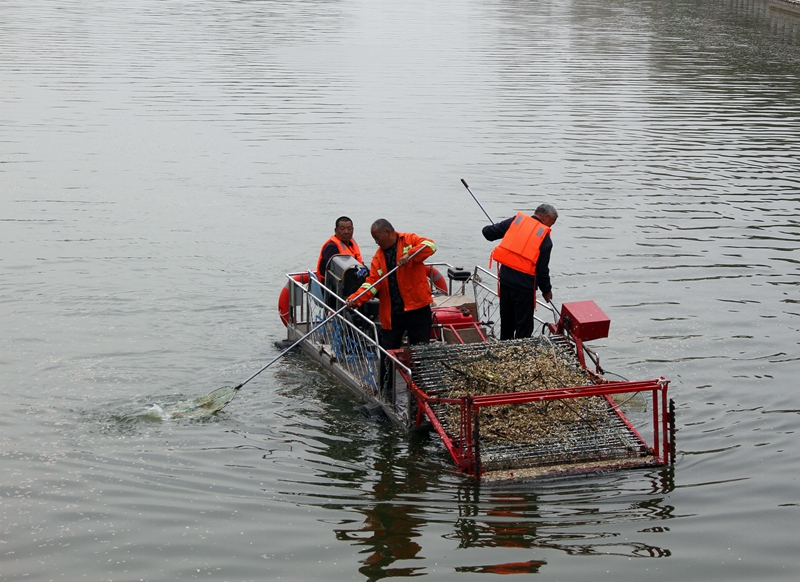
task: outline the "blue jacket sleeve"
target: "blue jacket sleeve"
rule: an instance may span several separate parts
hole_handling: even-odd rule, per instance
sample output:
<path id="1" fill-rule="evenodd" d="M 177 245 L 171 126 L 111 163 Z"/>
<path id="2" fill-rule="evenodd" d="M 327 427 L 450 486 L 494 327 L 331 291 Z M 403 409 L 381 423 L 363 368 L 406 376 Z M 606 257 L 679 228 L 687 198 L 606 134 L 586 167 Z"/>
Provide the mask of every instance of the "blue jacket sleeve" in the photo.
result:
<path id="1" fill-rule="evenodd" d="M 514 217 L 511 217 L 501 222 L 486 226 L 482 229 L 482 233 L 486 240 L 492 241 L 502 239 L 510 227 Z"/>
<path id="2" fill-rule="evenodd" d="M 549 262 L 553 245 L 552 241 L 548 233 L 542 242 L 536 266 L 536 284 L 542 293 L 548 293 L 551 289 L 551 285 L 549 273 Z"/>

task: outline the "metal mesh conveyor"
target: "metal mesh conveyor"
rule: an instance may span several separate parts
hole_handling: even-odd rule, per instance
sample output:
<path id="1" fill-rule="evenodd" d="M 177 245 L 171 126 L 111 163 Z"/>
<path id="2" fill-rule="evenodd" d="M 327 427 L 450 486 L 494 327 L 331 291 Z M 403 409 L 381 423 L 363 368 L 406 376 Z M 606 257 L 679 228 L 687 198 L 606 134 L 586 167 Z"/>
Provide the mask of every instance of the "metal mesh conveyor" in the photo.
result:
<path id="1" fill-rule="evenodd" d="M 550 434 L 532 441 L 519 441 L 513 442 L 482 436 L 481 441 L 481 464 L 485 471 L 505 470 L 531 467 L 573 464 L 601 461 L 616 461 L 632 458 L 640 458 L 648 454 L 647 449 L 635 433 L 617 416 L 609 402 L 600 397 L 591 397 L 605 408 L 604 422 L 578 422 L 560 423 Z M 542 422 L 553 423 L 544 418 Z M 515 405 L 523 407 L 530 405 Z"/>
<path id="2" fill-rule="evenodd" d="M 453 389 L 453 373 L 473 371 L 475 386 L 484 391 L 492 389 L 485 380 L 492 380 L 481 373 L 491 373 L 498 370 L 503 365 L 511 365 L 524 366 L 532 358 L 548 357 L 557 363 L 570 367 L 585 379 L 586 384 L 590 384 L 589 375 L 583 371 L 568 340 L 560 336 L 536 336 L 532 338 L 499 342 L 458 344 L 431 343 L 412 346 L 409 349 L 414 377 L 418 385 L 431 395 L 448 395 Z M 526 389 L 537 380 L 530 374 L 522 379 L 529 383 L 518 388 Z M 486 366 L 482 369 L 474 365 L 484 361 Z M 498 378 L 496 384 L 502 386 L 502 378 Z M 482 379 L 484 385 L 479 388 Z"/>
<path id="3" fill-rule="evenodd" d="M 453 444 L 451 451 L 466 471 L 472 462 L 476 473 L 524 468 L 604 462 L 611 464 L 650 457 L 650 451 L 630 422 L 619 410 L 612 399 L 593 383 L 591 375 L 581 366 L 569 341 L 560 336 L 537 336 L 529 339 L 457 345 L 433 344 L 410 347 L 409 352 L 412 375 L 417 388 L 428 396 L 428 410 L 434 414 L 445 439 Z"/>

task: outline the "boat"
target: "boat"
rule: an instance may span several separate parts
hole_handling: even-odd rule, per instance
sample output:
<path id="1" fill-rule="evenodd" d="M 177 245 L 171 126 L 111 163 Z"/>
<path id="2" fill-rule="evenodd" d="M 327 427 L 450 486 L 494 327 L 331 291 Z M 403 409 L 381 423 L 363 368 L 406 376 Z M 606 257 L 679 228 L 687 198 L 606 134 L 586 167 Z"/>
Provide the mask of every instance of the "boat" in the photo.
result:
<path id="1" fill-rule="evenodd" d="M 343 309 L 345 299 L 363 284 L 367 270 L 350 255 L 336 255 L 330 260 L 324 286 L 311 271 L 289 273 L 278 303 L 279 315 L 287 330 L 287 343 L 295 344 L 363 401 L 362 411 L 369 416 L 387 419 L 404 430 L 435 430 L 459 471 L 472 478 L 486 481 L 584 474 L 620 469 L 659 467 L 675 462 L 675 405 L 668 397 L 669 380 L 662 377 L 632 382 L 603 371 L 599 356 L 586 342 L 609 336 L 610 320 L 593 300 L 564 303 L 559 311 L 553 304 L 537 301 L 535 320 L 538 331 L 529 339 L 497 340 L 499 305 L 497 274 L 478 266 L 468 270 L 445 263 L 425 263 L 433 296 L 431 342 L 387 351 L 381 347 L 377 299 L 372 299 L 357 310 Z"/>

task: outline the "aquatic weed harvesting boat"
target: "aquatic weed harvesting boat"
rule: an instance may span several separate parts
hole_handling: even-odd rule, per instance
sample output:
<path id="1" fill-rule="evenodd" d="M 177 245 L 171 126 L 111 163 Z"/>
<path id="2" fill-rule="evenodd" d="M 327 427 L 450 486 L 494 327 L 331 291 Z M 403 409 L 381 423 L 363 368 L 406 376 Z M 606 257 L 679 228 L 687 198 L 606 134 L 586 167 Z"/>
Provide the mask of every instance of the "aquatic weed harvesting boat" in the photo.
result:
<path id="1" fill-rule="evenodd" d="M 537 313 L 547 313 L 552 323 L 536 318 L 542 331 L 527 339 L 500 341 L 494 338 L 499 307 L 496 275 L 480 266 L 469 271 L 440 262 L 427 265 L 433 296 L 431 343 L 387 351 L 380 346 L 377 300 L 372 300 L 357 310 L 334 313 L 363 281 L 363 268 L 353 257 L 338 254 L 329 263 L 325 287 L 309 272 L 289 273 L 279 300 L 279 314 L 287 329 L 287 342 L 298 342 L 301 349 L 363 400 L 367 414 L 384 416 L 407 431 L 423 428 L 434 429 L 460 471 L 483 480 L 524 478 L 666 465 L 674 461 L 674 404 L 667 396 L 669 381 L 662 377 L 645 381 L 610 380 L 603 371 L 597 354 L 584 343 L 608 336 L 610 320 L 592 300 L 563 304 L 560 312 L 551 304 L 537 303 Z M 644 407 L 642 395 L 650 396 Z M 381 358 L 385 363 L 381 379 Z"/>

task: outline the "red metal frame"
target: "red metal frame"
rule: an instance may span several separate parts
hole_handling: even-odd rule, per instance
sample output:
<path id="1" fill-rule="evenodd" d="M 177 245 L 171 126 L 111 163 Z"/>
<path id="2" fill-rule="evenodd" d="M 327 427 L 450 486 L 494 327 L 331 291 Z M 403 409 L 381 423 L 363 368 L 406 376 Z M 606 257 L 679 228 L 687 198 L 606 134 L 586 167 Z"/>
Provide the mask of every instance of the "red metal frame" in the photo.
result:
<path id="1" fill-rule="evenodd" d="M 459 470 L 479 478 L 483 472 L 480 455 L 479 410 L 486 407 L 591 397 L 604 397 L 614 412 L 651 456 L 641 462 L 641 466 L 666 465 L 674 460 L 674 411 L 667 397 L 669 381 L 662 377 L 654 380 L 611 382 L 603 377 L 598 358 L 583 345 L 584 340 L 606 336 L 609 321 L 593 301 L 568 304 L 574 312 L 567 314 L 575 321 L 566 327 L 563 315 L 557 325 L 548 324 L 550 334 L 567 336 L 574 342 L 575 352 L 580 364 L 590 375 L 594 384 L 557 389 L 508 393 L 482 396 L 469 395 L 458 398 L 444 398 L 427 394 L 401 371 L 418 404 L 415 422 L 418 428 L 427 419 L 439 435 Z M 651 447 L 613 400 L 614 395 L 647 391 L 651 392 L 653 430 Z M 460 409 L 459 435 L 450 435 L 445 430 L 432 406 L 439 403 L 458 405 Z M 450 329 L 463 344 L 457 330 L 474 326 L 482 339 L 487 341 L 477 322 L 470 325 L 460 324 L 444 324 L 439 327 Z M 630 467 L 630 460 L 608 460 L 601 468 Z M 391 351 L 405 366 L 410 366 L 410 355 L 405 349 Z M 592 371 L 586 365 L 585 350 L 592 358 L 597 371 Z M 573 326 L 580 332 L 585 326 L 586 338 L 570 332 Z"/>
<path id="2" fill-rule="evenodd" d="M 447 329 L 451 331 L 458 340 L 461 345 L 465 343 L 459 332 L 467 329 L 474 328 L 483 342 L 487 341 L 485 335 L 482 331 L 479 323 L 474 322 L 467 324 L 438 324 L 437 326 L 439 330 Z M 435 339 L 440 340 L 442 339 L 441 334 Z"/>
<path id="3" fill-rule="evenodd" d="M 478 396 L 470 395 L 458 398 L 431 397 L 419 388 L 410 378 L 405 378 L 418 401 L 417 427 L 422 423 L 423 415 L 429 419 L 459 469 L 475 477 L 480 477 L 482 470 L 480 463 L 480 439 L 477 433 L 477 412 L 484 407 L 570 399 L 595 396 L 604 397 L 612 405 L 615 412 L 654 457 L 648 464 L 663 465 L 669 463 L 673 456 L 667 401 L 668 380 L 663 378 L 629 382 L 610 382 L 602 384 L 547 390 L 520 392 Z M 653 414 L 653 443 L 650 447 L 612 399 L 614 394 L 651 391 Z M 460 405 L 460 433 L 456 439 L 447 434 L 431 406 L 433 402 Z"/>
<path id="4" fill-rule="evenodd" d="M 439 307 L 433 309 L 432 316 L 432 339 L 440 341 L 444 341 L 444 329 L 450 330 L 461 345 L 465 343 L 459 332 L 468 329 L 474 329 L 482 342 L 486 342 L 486 337 L 481 328 L 479 322 L 474 321 L 446 322 L 441 321 L 440 316 L 442 309 L 453 309 L 462 310 L 456 307 L 451 308 Z M 463 307 L 463 312 L 465 316 L 469 314 L 469 310 Z"/>

